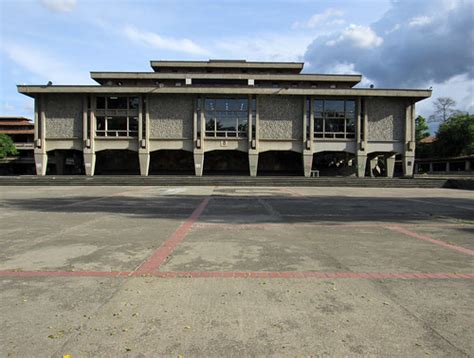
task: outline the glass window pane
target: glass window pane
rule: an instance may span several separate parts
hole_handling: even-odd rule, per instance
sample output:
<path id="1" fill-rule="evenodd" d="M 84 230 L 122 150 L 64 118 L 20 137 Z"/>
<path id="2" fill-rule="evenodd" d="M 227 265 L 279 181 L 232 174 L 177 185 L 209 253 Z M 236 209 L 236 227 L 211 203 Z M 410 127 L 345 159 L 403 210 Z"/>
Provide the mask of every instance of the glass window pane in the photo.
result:
<path id="1" fill-rule="evenodd" d="M 347 100 L 349 101 L 346 101 L 346 117 L 351 118 L 355 118 L 355 110 L 356 104 L 355 106 L 355 101 L 351 100 Z"/>
<path id="2" fill-rule="evenodd" d="M 121 130 L 126 131 L 127 129 L 127 117 L 108 117 L 107 120 L 107 124 L 108 130 Z"/>
<path id="3" fill-rule="evenodd" d="M 96 122 L 97 130 L 105 130 L 105 117 L 101 116 L 97 116 L 99 117 L 96 117 Z"/>
<path id="4" fill-rule="evenodd" d="M 127 97 L 119 97 L 111 96 L 107 98 L 107 108 L 110 109 L 127 109 Z"/>
<path id="5" fill-rule="evenodd" d="M 96 101 L 96 105 L 97 109 L 105 109 L 105 97 L 97 97 Z"/>
<path id="6" fill-rule="evenodd" d="M 323 119 L 321 118 L 322 119 L 317 119 L 315 120 L 314 129 L 317 132 L 322 132 L 323 130 Z"/>
<path id="7" fill-rule="evenodd" d="M 217 130 L 235 131 L 236 129 L 236 120 L 237 119 L 225 116 L 218 116 L 216 122 Z"/>
<path id="8" fill-rule="evenodd" d="M 212 130 L 213 132 L 214 128 L 214 118 L 212 117 L 207 117 L 206 115 L 206 130 Z"/>
<path id="9" fill-rule="evenodd" d="M 139 97 L 129 97 L 129 109 L 138 110 L 139 106 Z"/>
<path id="10" fill-rule="evenodd" d="M 326 100 L 324 103 L 324 109 L 326 113 L 344 113 L 344 101 L 342 100 Z"/>
<path id="11" fill-rule="evenodd" d="M 129 117 L 129 131 L 132 131 L 137 132 L 138 130 L 138 117 L 134 116 L 133 117 Z"/>
<path id="12" fill-rule="evenodd" d="M 205 110 L 206 110 L 214 111 L 215 110 L 215 106 L 216 106 L 215 100 L 211 99 L 205 99 Z"/>

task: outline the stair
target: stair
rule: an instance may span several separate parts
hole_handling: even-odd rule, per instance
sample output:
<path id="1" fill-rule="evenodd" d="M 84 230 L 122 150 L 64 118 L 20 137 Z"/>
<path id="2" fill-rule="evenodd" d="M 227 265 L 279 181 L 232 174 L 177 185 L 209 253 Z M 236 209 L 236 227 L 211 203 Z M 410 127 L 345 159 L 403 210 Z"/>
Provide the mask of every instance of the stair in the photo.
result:
<path id="1" fill-rule="evenodd" d="M 270 176 L 255 177 L 239 176 L 205 176 L 201 177 L 189 176 L 150 176 L 146 177 L 136 176 L 98 176 L 93 177 L 79 176 L 20 176 L 0 177 L 0 186 L 237 186 L 262 187 L 274 186 L 297 187 L 362 187 L 385 188 L 434 188 L 453 187 L 448 180 L 435 178 L 425 179 L 417 178 L 413 179 L 399 178 L 366 178 L 344 177 L 321 177 L 317 178 Z"/>

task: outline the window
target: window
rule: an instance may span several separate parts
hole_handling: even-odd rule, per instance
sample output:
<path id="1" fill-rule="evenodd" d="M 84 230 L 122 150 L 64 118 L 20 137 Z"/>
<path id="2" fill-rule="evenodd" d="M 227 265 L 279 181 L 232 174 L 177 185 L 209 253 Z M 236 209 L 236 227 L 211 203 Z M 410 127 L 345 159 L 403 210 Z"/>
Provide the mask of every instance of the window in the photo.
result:
<path id="1" fill-rule="evenodd" d="M 140 97 L 114 96 L 101 97 L 97 97 L 96 104 L 96 136 L 101 137 L 134 137 L 138 135 L 138 113 Z"/>
<path id="2" fill-rule="evenodd" d="M 314 101 L 314 133 L 317 138 L 336 138 L 349 139 L 355 137 L 355 126 L 356 106 L 354 100 L 324 100 L 318 99 Z"/>
<path id="3" fill-rule="evenodd" d="M 248 116 L 248 99 L 211 99 L 207 98 L 204 102 L 204 109 L 206 133 L 204 134 L 208 137 L 231 137 L 238 138 L 247 136 Z"/>

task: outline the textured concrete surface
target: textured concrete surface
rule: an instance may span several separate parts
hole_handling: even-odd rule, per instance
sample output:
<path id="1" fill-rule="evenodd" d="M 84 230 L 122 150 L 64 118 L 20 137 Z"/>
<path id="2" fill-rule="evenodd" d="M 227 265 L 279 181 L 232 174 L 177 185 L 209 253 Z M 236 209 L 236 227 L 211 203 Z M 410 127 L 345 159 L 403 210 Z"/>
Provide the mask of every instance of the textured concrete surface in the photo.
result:
<path id="1" fill-rule="evenodd" d="M 0 316 L 2 323 L 0 338 L 0 356 L 44 357 L 68 354 L 74 356 L 128 356 L 132 357 L 177 356 L 445 356 L 463 357 L 473 355 L 474 211 L 474 192 L 443 189 L 280 188 L 180 187 L 0 187 Z"/>

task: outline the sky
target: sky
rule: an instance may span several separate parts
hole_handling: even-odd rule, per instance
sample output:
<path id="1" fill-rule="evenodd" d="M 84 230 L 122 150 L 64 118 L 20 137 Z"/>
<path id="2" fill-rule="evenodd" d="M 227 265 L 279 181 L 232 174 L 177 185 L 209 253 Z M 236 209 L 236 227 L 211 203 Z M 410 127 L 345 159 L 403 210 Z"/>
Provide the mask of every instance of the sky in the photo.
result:
<path id="1" fill-rule="evenodd" d="M 433 88 L 432 99 L 417 103 L 417 113 L 427 117 L 433 112 L 433 99 L 449 96 L 457 102 L 457 109 L 474 113 L 474 0 L 232 0 L 167 1 L 135 0 L 0 0 L 0 115 L 17 115 L 33 118 L 33 100 L 16 92 L 16 84 L 46 84 L 49 80 L 56 84 L 96 84 L 90 78 L 89 71 L 151 71 L 149 60 L 183 60 L 242 59 L 264 61 L 303 61 L 305 73 L 360 73 L 365 77 L 358 87 L 368 87 L 372 84 L 377 88 Z M 432 123 L 429 128 L 434 131 L 438 125 Z"/>

